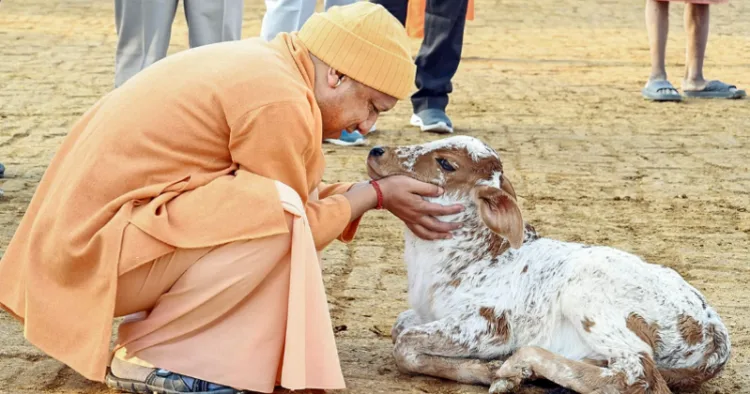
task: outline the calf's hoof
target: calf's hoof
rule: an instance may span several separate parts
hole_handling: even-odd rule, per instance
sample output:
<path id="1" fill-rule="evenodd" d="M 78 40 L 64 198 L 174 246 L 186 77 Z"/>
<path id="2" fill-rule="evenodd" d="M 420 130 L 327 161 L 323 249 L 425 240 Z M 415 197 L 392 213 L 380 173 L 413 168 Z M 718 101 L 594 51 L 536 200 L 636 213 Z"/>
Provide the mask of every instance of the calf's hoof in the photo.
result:
<path id="1" fill-rule="evenodd" d="M 519 384 L 516 383 L 508 379 L 496 379 L 491 385 L 489 391 L 490 394 L 495 394 L 510 393 L 514 392 L 519 388 Z"/>

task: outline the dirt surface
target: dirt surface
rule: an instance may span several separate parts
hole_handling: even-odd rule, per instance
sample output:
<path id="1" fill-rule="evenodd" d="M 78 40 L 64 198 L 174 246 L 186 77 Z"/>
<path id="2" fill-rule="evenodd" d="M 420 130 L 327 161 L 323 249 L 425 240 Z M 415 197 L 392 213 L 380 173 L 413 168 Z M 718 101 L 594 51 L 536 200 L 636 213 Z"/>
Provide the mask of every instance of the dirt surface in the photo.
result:
<path id="1" fill-rule="evenodd" d="M 731 330 L 733 354 L 725 375 L 706 385 L 700 393 L 750 393 L 750 265 L 746 254 L 750 245 L 750 130 L 750 101 L 689 101 L 678 104 L 656 104 L 644 101 L 639 92 L 650 70 L 642 1 L 516 0 L 477 0 L 477 19 L 467 27 L 463 61 L 456 78 L 449 112 L 460 133 L 480 137 L 498 149 L 521 200 L 524 215 L 543 235 L 566 240 L 609 245 L 637 253 L 648 260 L 675 268 L 706 295 Z M 0 180 L 0 256 L 8 244 L 45 169 L 72 123 L 113 85 L 114 50 L 116 41 L 112 1 L 5 0 L 0 5 L 0 161 L 7 166 L 6 178 Z M 335 244 L 325 252 L 325 278 L 335 326 L 346 327 L 336 334 L 345 375 L 352 393 L 486 393 L 486 388 L 398 374 L 394 367 L 388 333 L 397 314 L 406 308 L 406 281 L 402 258 L 402 229 L 391 215 L 369 212 L 356 241 L 349 245 Z M 6 314 L 0 314 L 0 393 L 107 393 L 105 385 L 89 382 L 25 342 L 21 327 Z M 727 5 L 712 7 L 712 26 L 706 65 L 707 75 L 750 89 L 750 2 L 733 0 Z M 379 121 L 379 131 L 370 137 L 372 144 L 407 144 L 439 138 L 409 127 L 410 105 L 405 101 Z M 327 147 L 327 181 L 363 179 L 366 148 Z M 671 36 L 668 47 L 668 70 L 674 84 L 679 87 L 684 67 L 683 5 L 673 3 Z M 257 36 L 264 9 L 261 1 L 246 1 L 243 37 Z M 187 30 L 181 9 L 176 17 L 170 54 L 187 48 Z"/>

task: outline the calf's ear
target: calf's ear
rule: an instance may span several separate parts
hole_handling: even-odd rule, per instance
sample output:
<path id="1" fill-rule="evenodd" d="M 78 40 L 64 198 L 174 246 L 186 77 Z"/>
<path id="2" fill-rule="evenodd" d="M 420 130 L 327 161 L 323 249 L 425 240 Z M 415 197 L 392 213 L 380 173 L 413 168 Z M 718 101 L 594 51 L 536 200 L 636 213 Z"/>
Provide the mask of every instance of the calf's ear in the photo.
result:
<path id="1" fill-rule="evenodd" d="M 482 220 L 492 231 L 508 240 L 512 248 L 517 249 L 521 247 L 523 243 L 524 227 L 523 219 L 519 208 L 515 200 L 514 196 L 502 189 L 489 186 L 482 185 L 474 188 L 473 197 L 478 208 L 478 212 Z"/>
<path id="2" fill-rule="evenodd" d="M 501 189 L 513 197 L 514 200 L 517 200 L 517 197 L 511 182 L 510 181 L 504 174 L 501 179 Z"/>

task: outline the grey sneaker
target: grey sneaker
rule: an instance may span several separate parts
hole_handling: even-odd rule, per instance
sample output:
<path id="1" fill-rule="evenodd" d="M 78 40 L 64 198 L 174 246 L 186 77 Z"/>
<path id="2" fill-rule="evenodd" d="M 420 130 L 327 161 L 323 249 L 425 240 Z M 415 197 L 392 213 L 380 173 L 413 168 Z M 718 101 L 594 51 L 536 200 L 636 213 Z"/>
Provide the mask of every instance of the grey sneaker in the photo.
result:
<path id="1" fill-rule="evenodd" d="M 453 133 L 453 127 L 450 119 L 443 110 L 437 109 L 426 109 L 412 115 L 411 121 L 411 125 L 420 127 L 421 131 L 425 131 L 439 133 Z"/>

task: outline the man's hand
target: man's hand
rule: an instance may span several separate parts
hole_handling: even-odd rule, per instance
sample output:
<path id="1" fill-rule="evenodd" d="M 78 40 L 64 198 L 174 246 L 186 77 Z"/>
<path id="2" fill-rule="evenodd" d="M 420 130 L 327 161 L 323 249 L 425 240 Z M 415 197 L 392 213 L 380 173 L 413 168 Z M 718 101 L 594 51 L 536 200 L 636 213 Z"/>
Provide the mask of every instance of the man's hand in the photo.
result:
<path id="1" fill-rule="evenodd" d="M 461 204 L 446 206 L 427 202 L 421 197 L 439 197 L 444 191 L 440 187 L 404 176 L 391 176 L 379 180 L 383 196 L 383 206 L 392 213 L 403 221 L 414 234 L 423 239 L 430 240 L 451 238 L 451 232 L 461 227 L 461 223 L 449 223 L 438 220 L 434 217 L 455 214 L 462 212 L 464 208 Z"/>

